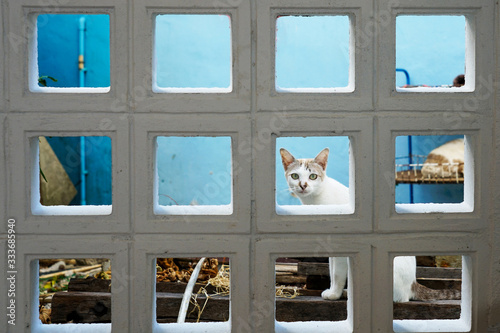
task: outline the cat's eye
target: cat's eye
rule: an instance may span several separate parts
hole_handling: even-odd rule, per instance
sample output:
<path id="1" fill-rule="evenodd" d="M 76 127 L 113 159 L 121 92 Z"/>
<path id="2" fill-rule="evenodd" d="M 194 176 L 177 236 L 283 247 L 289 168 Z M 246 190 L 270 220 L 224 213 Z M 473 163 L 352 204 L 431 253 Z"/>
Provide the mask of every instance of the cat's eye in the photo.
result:
<path id="1" fill-rule="evenodd" d="M 317 174 L 311 174 L 309 177 L 310 180 L 316 180 L 318 176 Z"/>
<path id="2" fill-rule="evenodd" d="M 292 173 L 291 176 L 291 178 L 295 180 L 299 179 L 299 175 L 296 173 Z"/>

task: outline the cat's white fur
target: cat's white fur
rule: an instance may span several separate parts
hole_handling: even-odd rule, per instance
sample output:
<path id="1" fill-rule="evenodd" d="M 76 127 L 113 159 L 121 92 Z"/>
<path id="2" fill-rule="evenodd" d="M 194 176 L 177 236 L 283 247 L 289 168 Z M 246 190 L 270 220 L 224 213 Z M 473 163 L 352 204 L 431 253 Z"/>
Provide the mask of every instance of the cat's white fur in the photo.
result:
<path id="1" fill-rule="evenodd" d="M 464 139 L 455 139 L 444 144 L 436 148 L 429 153 L 421 171 L 424 178 L 447 177 L 454 177 L 457 175 L 463 175 L 464 167 Z"/>
<path id="2" fill-rule="evenodd" d="M 349 189 L 337 181 L 327 176 L 326 171 L 329 149 L 325 148 L 313 159 L 296 159 L 285 149 L 281 147 L 280 152 L 285 172 L 285 176 L 290 189 L 300 200 L 304 205 L 341 204 L 349 203 Z M 415 296 L 411 286 L 416 282 L 416 259 L 412 256 L 402 256 L 394 258 L 394 285 L 393 298 L 395 302 L 406 302 Z M 322 292 L 322 298 L 327 299 L 336 300 L 342 296 L 348 273 L 348 259 L 345 257 L 329 257 L 329 263 L 331 284 L 330 288 Z M 314 181 L 308 177 L 313 173 L 319 175 Z M 300 177 L 293 179 L 291 175 L 296 174 Z"/>
<path id="3" fill-rule="evenodd" d="M 339 182 L 334 179 L 327 176 L 325 170 L 329 151 L 326 147 L 315 159 L 295 159 L 289 152 L 284 149 L 281 152 L 282 158 L 285 168 L 285 176 L 290 189 L 300 200 L 302 204 L 309 205 L 346 204 L 349 202 L 349 189 Z M 308 177 L 312 174 L 319 176 L 314 181 Z M 298 175 L 297 179 L 291 178 L 292 174 Z"/>

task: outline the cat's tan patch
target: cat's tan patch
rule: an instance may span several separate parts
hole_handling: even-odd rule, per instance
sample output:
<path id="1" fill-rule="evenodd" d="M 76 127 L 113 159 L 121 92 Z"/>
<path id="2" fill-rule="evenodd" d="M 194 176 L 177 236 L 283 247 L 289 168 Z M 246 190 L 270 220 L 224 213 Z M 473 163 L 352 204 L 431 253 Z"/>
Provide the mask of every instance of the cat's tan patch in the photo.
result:
<path id="1" fill-rule="evenodd" d="M 303 167 L 310 172 L 316 174 L 322 179 L 324 178 L 325 174 L 323 166 L 316 162 L 316 160 L 310 159 L 299 159 L 299 160 Z"/>
<path id="2" fill-rule="evenodd" d="M 436 163 L 438 164 L 449 163 L 448 159 L 441 155 L 430 153 L 427 157 L 427 159 L 425 163 Z"/>
<path id="3" fill-rule="evenodd" d="M 327 148 L 325 148 L 315 157 L 314 162 L 321 166 L 324 169 L 322 170 L 326 170 L 327 162 L 328 161 L 329 149 Z"/>
<path id="4" fill-rule="evenodd" d="M 457 300 L 461 299 L 461 291 L 456 289 L 432 289 L 422 285 L 417 282 L 414 282 L 411 287 L 413 294 L 412 299 L 417 300 L 423 301 L 428 300 Z"/>
<path id="5" fill-rule="evenodd" d="M 284 167 L 285 171 L 289 168 L 290 164 L 291 164 L 296 161 L 292 154 L 287 151 L 286 149 L 282 148 L 280 150 L 280 154 L 282 159 L 282 163 Z"/>
<path id="6" fill-rule="evenodd" d="M 455 139 L 444 144 L 432 150 L 427 157 L 421 170 L 424 178 L 457 177 L 463 175 L 464 165 L 464 139 Z"/>
<path id="7" fill-rule="evenodd" d="M 463 175 L 464 171 L 464 161 L 459 159 L 455 159 L 451 161 L 443 155 L 430 153 L 427 158 L 422 169 L 422 173 L 426 176 L 430 175 L 434 177 L 448 177 L 452 176 L 456 174 Z"/>

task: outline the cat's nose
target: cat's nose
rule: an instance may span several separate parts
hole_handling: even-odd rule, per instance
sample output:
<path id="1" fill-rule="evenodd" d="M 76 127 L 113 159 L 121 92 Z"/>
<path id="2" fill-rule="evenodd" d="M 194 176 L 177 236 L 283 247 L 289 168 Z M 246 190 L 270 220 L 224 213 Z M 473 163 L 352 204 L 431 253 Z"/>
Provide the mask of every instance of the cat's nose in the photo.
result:
<path id="1" fill-rule="evenodd" d="M 301 184 L 303 183 L 299 183 L 300 188 L 303 190 L 306 188 L 307 188 L 308 184 L 307 183 Z"/>

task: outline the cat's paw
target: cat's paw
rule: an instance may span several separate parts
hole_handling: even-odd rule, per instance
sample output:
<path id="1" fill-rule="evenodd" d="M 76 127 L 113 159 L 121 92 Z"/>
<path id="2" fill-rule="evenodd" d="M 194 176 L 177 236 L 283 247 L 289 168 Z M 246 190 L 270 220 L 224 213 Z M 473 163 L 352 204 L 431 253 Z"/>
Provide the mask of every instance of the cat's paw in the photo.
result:
<path id="1" fill-rule="evenodd" d="M 331 289 L 327 289 L 323 291 L 321 295 L 323 299 L 330 300 L 336 300 L 340 299 L 343 293 L 343 291 L 342 289 L 338 290 Z"/>

